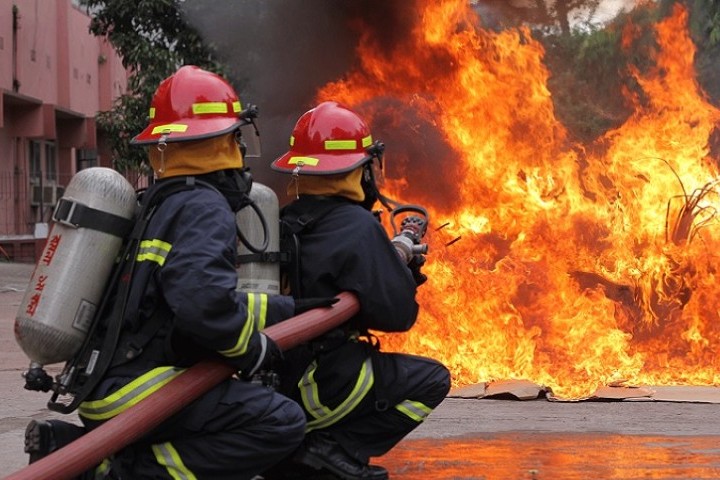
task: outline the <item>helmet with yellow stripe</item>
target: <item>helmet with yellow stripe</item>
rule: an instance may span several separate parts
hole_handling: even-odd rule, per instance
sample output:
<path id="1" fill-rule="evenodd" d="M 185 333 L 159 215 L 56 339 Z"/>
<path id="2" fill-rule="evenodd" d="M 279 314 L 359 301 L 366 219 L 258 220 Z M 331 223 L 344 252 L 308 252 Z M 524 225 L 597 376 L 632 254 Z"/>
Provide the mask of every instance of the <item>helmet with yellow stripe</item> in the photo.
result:
<path id="1" fill-rule="evenodd" d="M 290 149 L 271 164 L 272 169 L 281 172 L 305 175 L 333 175 L 349 172 L 372 160 L 375 156 L 367 151 L 374 145 L 368 126 L 355 112 L 336 102 L 327 101 L 304 113 L 297 122 L 290 138 Z"/>
<path id="2" fill-rule="evenodd" d="M 188 65 L 180 68 L 172 75 L 161 82 L 152 99 L 149 117 L 150 121 L 145 129 L 130 141 L 135 145 L 156 144 L 162 140 L 166 143 L 205 139 L 233 132 L 244 123 L 240 116 L 242 109 L 237 93 L 225 79 L 218 75 L 195 66 Z"/>

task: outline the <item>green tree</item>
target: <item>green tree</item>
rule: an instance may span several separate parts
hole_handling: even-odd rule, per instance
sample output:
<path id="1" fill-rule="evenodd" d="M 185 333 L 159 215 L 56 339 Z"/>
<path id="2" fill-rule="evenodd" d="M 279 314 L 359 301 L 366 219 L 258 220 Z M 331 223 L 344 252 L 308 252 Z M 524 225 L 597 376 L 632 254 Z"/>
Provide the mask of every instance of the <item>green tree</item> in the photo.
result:
<path id="1" fill-rule="evenodd" d="M 672 2 L 642 5 L 628 12 L 622 13 L 601 27 L 574 30 L 570 35 L 544 35 L 539 38 L 546 49 L 546 62 L 551 72 L 549 83 L 558 116 L 574 138 L 583 142 L 591 142 L 608 130 L 620 126 L 632 112 L 632 107 L 626 103 L 622 91 L 630 91 L 641 102 L 646 100 L 645 93 L 629 71 L 630 64 L 641 71 L 655 67 L 654 59 L 657 45 L 653 26 L 672 11 Z M 622 32 L 630 24 L 639 32 L 630 45 L 623 48 L 621 44 Z"/>
<path id="2" fill-rule="evenodd" d="M 533 29 L 543 31 L 547 33 L 560 33 L 564 35 L 570 35 L 574 29 L 574 25 L 583 25 L 592 24 L 601 0 L 527 0 L 523 1 L 501 0 L 476 0 L 475 4 L 482 15 L 493 15 L 501 26 L 511 26 L 523 23 L 530 25 Z"/>
<path id="3" fill-rule="evenodd" d="M 620 47 L 620 34 L 617 28 L 610 27 L 591 31 L 576 31 L 570 35 L 544 36 L 540 39 L 546 48 L 546 62 L 551 73 L 548 85 L 552 93 L 557 115 L 574 139 L 583 142 L 592 141 L 606 131 L 622 124 L 630 113 L 619 93 L 624 79 L 621 73 L 627 61 Z"/>
<path id="4" fill-rule="evenodd" d="M 715 105 L 720 105 L 720 70 L 717 65 L 720 60 L 720 0 L 688 0 L 691 6 L 690 22 L 693 39 L 698 47 L 698 51 L 695 60 L 698 80 Z"/>
<path id="5" fill-rule="evenodd" d="M 139 169 L 146 161 L 145 149 L 130 147 L 129 140 L 146 126 L 151 98 L 159 83 L 183 64 L 192 64 L 223 75 L 224 67 L 216 57 L 211 46 L 205 44 L 199 33 L 184 20 L 180 6 L 183 0 L 79 0 L 91 15 L 90 31 L 95 35 L 105 37 L 121 56 L 123 65 L 130 73 L 127 93 L 118 98 L 110 111 L 100 113 L 97 118 L 98 126 L 108 137 L 113 156 L 113 166 L 121 171 Z"/>

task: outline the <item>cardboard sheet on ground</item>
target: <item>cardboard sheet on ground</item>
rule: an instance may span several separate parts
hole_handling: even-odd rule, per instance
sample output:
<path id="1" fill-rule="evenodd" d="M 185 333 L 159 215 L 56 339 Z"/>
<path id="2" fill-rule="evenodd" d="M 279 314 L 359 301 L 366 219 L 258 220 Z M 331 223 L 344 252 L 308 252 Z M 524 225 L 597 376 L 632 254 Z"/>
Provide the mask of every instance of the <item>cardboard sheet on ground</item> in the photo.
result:
<path id="1" fill-rule="evenodd" d="M 447 396 L 451 398 L 484 399 L 499 399 L 497 398 L 525 400 L 545 399 L 549 401 L 564 402 L 593 401 L 655 401 L 701 403 L 720 403 L 720 387 L 706 386 L 638 386 L 616 385 L 600 387 L 590 396 L 577 399 L 567 399 L 556 397 L 550 389 L 527 380 L 503 380 L 492 382 L 485 382 L 452 389 Z"/>

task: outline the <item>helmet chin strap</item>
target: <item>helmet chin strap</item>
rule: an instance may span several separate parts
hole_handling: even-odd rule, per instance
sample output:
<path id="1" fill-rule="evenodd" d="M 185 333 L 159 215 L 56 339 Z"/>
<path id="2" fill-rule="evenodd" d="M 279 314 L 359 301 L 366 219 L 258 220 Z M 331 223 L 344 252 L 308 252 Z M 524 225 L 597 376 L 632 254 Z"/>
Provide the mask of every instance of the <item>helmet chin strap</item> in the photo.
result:
<path id="1" fill-rule="evenodd" d="M 362 205 L 371 211 L 373 204 L 378 201 L 389 210 L 393 209 L 392 204 L 398 204 L 380 193 L 376 180 L 373 168 L 373 164 L 376 158 L 382 171 L 383 165 L 383 157 L 385 146 L 383 142 L 376 140 L 366 149 L 367 155 L 367 160 L 364 164 L 364 169 L 361 184 L 366 198 Z"/>
<path id="2" fill-rule="evenodd" d="M 299 200 L 299 179 L 300 175 L 299 174 L 301 169 L 304 165 L 304 161 L 298 161 L 297 165 L 293 170 L 291 179 L 289 187 L 294 185 L 295 189 L 295 198 Z"/>
<path id="3" fill-rule="evenodd" d="M 160 166 L 157 170 L 157 176 L 163 174 L 165 170 L 165 160 L 164 153 L 167 147 L 167 139 L 168 135 L 167 133 L 163 133 L 160 138 L 156 147 L 160 154 Z"/>

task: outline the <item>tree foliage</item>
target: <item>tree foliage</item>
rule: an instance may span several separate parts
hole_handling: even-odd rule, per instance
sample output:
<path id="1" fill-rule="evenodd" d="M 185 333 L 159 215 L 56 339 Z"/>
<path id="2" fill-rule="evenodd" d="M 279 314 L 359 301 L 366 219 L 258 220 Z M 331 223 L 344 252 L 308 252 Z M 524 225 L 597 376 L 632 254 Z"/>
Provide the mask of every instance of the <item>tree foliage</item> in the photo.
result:
<path id="1" fill-rule="evenodd" d="M 180 7 L 181 0 L 80 0 L 82 5 L 87 8 L 91 15 L 90 31 L 95 35 L 105 37 L 116 50 L 122 59 L 123 65 L 130 73 L 127 93 L 118 98 L 111 111 L 99 113 L 97 120 L 99 128 L 107 134 L 112 152 L 114 166 L 121 171 L 138 168 L 146 161 L 145 149 L 130 147 L 129 140 L 146 126 L 151 98 L 159 83 L 183 64 L 192 64 L 220 74 L 224 74 L 224 67 L 217 59 L 211 46 L 205 44 L 199 34 L 184 20 Z"/>
<path id="2" fill-rule="evenodd" d="M 720 0 L 692 0 L 692 9 L 691 28 L 695 41 L 709 47 L 714 47 L 720 44 Z"/>
<path id="3" fill-rule="evenodd" d="M 505 0 L 479 0 L 475 3 L 482 14 L 495 16 L 493 23 L 497 23 L 499 27 L 513 26 L 521 24 L 528 24 L 534 29 L 549 34 L 555 34 L 559 33 L 566 36 L 571 34 L 577 25 L 587 25 L 591 24 L 602 0 L 527 0 L 522 2 Z"/>
<path id="4" fill-rule="evenodd" d="M 622 125 L 631 111 L 620 92 L 627 91 L 641 102 L 645 100 L 645 94 L 629 71 L 630 64 L 642 72 L 653 67 L 657 45 L 653 25 L 671 13 L 676 3 L 682 2 L 689 8 L 691 30 L 697 49 L 695 60 L 697 80 L 710 99 L 717 104 L 720 97 L 720 71 L 717 67 L 720 54 L 720 45 L 713 40 L 713 28 L 720 28 L 720 0 L 660 0 L 641 5 L 631 11 L 622 13 L 605 25 L 589 30 L 577 29 L 569 35 L 544 35 L 538 37 L 546 48 L 546 62 L 551 72 L 549 87 L 552 92 L 558 116 L 574 137 L 586 141 L 599 137 L 607 130 Z M 621 33 L 630 23 L 636 33 L 631 44 L 621 46 Z"/>
<path id="5" fill-rule="evenodd" d="M 577 31 L 567 36 L 543 37 L 541 40 L 546 48 L 546 62 L 551 73 L 548 86 L 552 93 L 557 115 L 573 137 L 582 141 L 591 141 L 609 129 L 619 126 L 626 119 L 628 114 L 620 92 L 623 79 L 620 73 L 627 60 L 620 49 L 620 35 L 616 29 L 602 29 L 591 31 Z"/>

